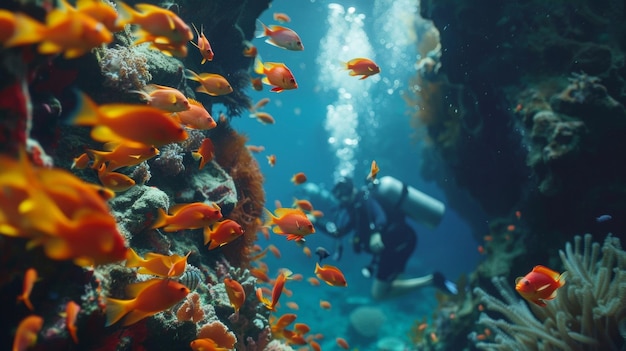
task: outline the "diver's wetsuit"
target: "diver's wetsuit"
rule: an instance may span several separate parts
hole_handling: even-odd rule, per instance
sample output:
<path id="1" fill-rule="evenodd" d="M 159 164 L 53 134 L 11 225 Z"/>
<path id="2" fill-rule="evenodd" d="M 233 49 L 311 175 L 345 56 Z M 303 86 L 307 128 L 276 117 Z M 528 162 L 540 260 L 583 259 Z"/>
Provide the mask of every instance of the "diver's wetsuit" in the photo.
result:
<path id="1" fill-rule="evenodd" d="M 405 270 L 406 263 L 417 245 L 417 236 L 414 230 L 406 223 L 404 214 L 398 209 L 384 209 L 380 203 L 370 195 L 366 188 L 357 193 L 354 202 L 344 207 L 340 207 L 335 218 L 337 229 L 337 236 L 341 237 L 353 233 L 353 248 L 357 253 L 364 251 L 373 254 L 369 249 L 370 236 L 376 232 L 380 232 L 384 247 L 382 251 L 373 257 L 373 266 L 376 278 L 383 281 L 390 282 Z"/>

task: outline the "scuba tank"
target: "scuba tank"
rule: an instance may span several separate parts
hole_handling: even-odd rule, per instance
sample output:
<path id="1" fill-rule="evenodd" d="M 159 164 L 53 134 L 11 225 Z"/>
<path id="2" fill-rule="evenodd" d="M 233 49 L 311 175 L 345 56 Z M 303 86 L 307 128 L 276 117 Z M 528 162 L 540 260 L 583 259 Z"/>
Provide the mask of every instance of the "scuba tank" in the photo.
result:
<path id="1" fill-rule="evenodd" d="M 404 214 L 416 221 L 432 228 L 436 227 L 440 222 L 445 211 L 445 205 L 440 201 L 410 186 L 391 176 L 386 176 L 374 181 L 372 192 L 374 195 L 385 207 L 402 210 Z"/>

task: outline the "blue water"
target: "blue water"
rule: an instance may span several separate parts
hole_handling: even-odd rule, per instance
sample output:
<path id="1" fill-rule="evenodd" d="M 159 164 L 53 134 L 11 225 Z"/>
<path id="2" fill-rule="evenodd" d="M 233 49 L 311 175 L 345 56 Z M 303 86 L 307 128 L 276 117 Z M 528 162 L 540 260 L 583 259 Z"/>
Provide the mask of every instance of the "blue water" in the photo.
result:
<path id="1" fill-rule="evenodd" d="M 296 195 L 302 194 L 289 180 L 296 172 L 305 172 L 309 181 L 329 190 L 338 174 L 351 174 L 358 182 L 367 175 L 371 161 L 376 160 L 381 168 L 380 176 L 391 175 L 445 202 L 445 195 L 436 185 L 423 180 L 420 175 L 422 141 L 413 141 L 406 104 L 401 96 L 415 70 L 414 65 L 417 60 L 416 39 L 409 35 L 411 28 L 419 27 L 419 15 L 414 1 L 407 0 L 345 1 L 296 1 L 277 0 L 259 19 L 266 24 L 273 24 L 273 12 L 286 12 L 293 21 L 284 25 L 299 33 L 305 48 L 304 52 L 292 52 L 271 46 L 258 39 L 253 40 L 263 61 L 283 62 L 294 72 L 299 89 L 276 94 L 268 91 L 250 92 L 254 101 L 268 96 L 272 101 L 263 109 L 275 117 L 276 125 L 263 125 L 248 116 L 233 119 L 232 126 L 249 137 L 249 144 L 266 146 L 265 152 L 256 155 L 264 175 L 268 208 L 273 210 L 276 199 L 288 208 Z M 313 333 L 325 333 L 323 349 L 333 349 L 335 337 L 347 332 L 347 314 L 355 307 L 350 303 L 353 297 L 368 297 L 371 281 L 361 276 L 360 269 L 369 262 L 369 255 L 356 256 L 347 245 L 342 260 L 334 263 L 346 273 L 348 288 L 324 286 L 312 287 L 306 282 L 289 282 L 287 287 L 295 292 L 291 298 L 283 296 L 280 302 L 294 301 L 299 304 L 298 321 L 309 323 Z M 468 227 L 452 209 L 448 208 L 438 228 L 430 229 L 416 223 L 419 239 L 418 247 L 412 256 L 405 272 L 407 276 L 419 276 L 438 270 L 453 280 L 473 269 L 479 260 L 475 242 Z M 429 315 L 436 304 L 433 287 L 385 302 L 370 303 L 382 307 L 388 317 L 382 336 L 396 336 L 404 339 L 414 320 Z M 272 236 L 269 242 L 259 239 L 262 246 L 272 243 L 282 251 L 282 258 L 266 258 L 273 277 L 279 268 L 285 267 L 306 277 L 313 276 L 314 260 L 304 256 L 300 247 L 279 236 Z M 381 74 L 364 80 L 349 76 L 339 63 L 360 56 L 373 58 L 381 68 Z M 320 245 L 331 249 L 335 242 L 322 234 L 308 236 L 307 245 L 312 249 Z M 327 311 L 317 307 L 320 299 L 330 300 L 334 307 Z M 276 167 L 270 167 L 265 159 L 270 153 L 277 156 Z M 357 345 L 363 350 L 374 345 Z M 281 313 L 290 311 L 283 305 Z"/>

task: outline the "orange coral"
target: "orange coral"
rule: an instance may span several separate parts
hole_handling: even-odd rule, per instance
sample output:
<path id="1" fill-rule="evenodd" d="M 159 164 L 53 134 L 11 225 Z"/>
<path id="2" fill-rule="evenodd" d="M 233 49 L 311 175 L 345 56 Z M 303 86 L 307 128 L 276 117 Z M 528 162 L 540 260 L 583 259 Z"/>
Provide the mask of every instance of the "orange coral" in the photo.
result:
<path id="1" fill-rule="evenodd" d="M 226 216 L 241 225 L 244 229 L 243 238 L 222 247 L 222 251 L 228 261 L 234 266 L 241 267 L 250 264 L 247 255 L 257 239 L 256 233 L 259 229 L 259 223 L 257 219 L 261 217 L 265 202 L 265 195 L 263 187 L 264 179 L 258 164 L 246 146 L 248 140 L 246 136 L 237 133 L 227 122 L 223 121 L 211 137 L 215 147 L 215 160 L 232 178 L 237 189 L 238 201 L 234 209 Z"/>
<path id="2" fill-rule="evenodd" d="M 177 319 L 180 321 L 191 321 L 195 323 L 199 322 L 203 319 L 205 314 L 201 306 L 200 295 L 195 292 L 188 295 L 185 301 L 181 306 L 176 312 Z"/>
<path id="3" fill-rule="evenodd" d="M 219 321 L 214 321 L 203 326 L 198 333 L 197 337 L 198 339 L 207 338 L 211 339 L 216 342 L 219 347 L 230 349 L 233 349 L 235 344 L 237 341 L 235 334 L 230 331 L 226 325 Z"/>

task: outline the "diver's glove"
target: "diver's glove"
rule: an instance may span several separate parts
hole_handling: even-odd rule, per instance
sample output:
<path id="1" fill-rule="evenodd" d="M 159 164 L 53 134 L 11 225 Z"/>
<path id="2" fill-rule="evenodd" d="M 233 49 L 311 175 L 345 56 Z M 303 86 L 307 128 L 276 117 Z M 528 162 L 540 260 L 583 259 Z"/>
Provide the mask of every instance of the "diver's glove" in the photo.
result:
<path id="1" fill-rule="evenodd" d="M 382 236 L 381 236 L 380 232 L 374 232 L 370 237 L 369 244 L 369 248 L 372 253 L 376 254 L 381 252 L 384 248 L 384 244 L 382 240 Z"/>

